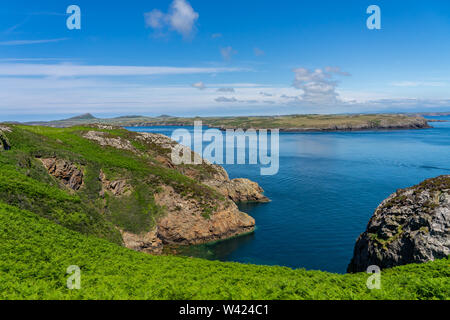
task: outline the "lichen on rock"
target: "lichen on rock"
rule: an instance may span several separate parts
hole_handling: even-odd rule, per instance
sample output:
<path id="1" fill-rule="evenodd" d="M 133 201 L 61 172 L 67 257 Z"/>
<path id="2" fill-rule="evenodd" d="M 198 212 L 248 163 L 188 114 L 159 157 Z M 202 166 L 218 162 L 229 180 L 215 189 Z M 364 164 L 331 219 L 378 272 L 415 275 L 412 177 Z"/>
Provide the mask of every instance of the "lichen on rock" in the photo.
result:
<path id="1" fill-rule="evenodd" d="M 365 232 L 360 235 L 356 243 L 353 257 L 348 267 L 347 272 L 356 272 L 365 271 L 369 265 L 376 265 L 382 268 L 387 268 L 410 263 L 420 263 L 447 257 L 450 253 L 450 175 L 446 175 L 426 180 L 418 185 L 408 188 L 399 190 L 381 203 L 370 220 Z"/>

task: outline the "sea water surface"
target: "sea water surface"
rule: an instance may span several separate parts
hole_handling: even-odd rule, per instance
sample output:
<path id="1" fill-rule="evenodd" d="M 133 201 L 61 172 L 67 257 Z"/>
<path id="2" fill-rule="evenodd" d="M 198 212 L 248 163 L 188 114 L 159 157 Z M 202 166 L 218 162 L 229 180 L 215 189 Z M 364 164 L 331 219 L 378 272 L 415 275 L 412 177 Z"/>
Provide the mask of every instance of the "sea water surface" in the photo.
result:
<path id="1" fill-rule="evenodd" d="M 432 122 L 433 129 L 413 130 L 312 133 L 280 133 L 280 165 L 278 174 L 271 176 L 261 176 L 259 165 L 224 165 L 231 178 L 243 177 L 258 182 L 272 202 L 263 204 L 241 204 L 240 209 L 255 218 L 257 229 L 253 234 L 215 243 L 185 248 L 182 254 L 216 260 L 268 265 L 276 265 L 344 273 L 352 255 L 356 238 L 364 231 L 369 220 L 379 203 L 398 189 L 414 185 L 425 179 L 450 173 L 450 122 Z M 138 127 L 129 129 L 135 131 L 160 133 L 170 136 L 177 127 Z M 450 117 L 429 117 L 450 121 Z M 192 126 L 183 128 L 193 130 Z"/>

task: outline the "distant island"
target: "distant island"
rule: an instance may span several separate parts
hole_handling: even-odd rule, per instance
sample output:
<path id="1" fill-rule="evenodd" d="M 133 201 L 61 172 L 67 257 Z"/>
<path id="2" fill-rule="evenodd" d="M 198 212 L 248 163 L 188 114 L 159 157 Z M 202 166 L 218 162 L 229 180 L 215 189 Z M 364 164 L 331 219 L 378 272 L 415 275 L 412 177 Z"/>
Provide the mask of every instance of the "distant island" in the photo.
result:
<path id="1" fill-rule="evenodd" d="M 174 117 L 167 115 L 163 115 L 156 117 L 151 117 L 135 115 L 110 118 L 96 118 L 90 113 L 67 119 L 44 122 L 28 122 L 27 125 L 38 125 L 56 127 L 68 127 L 77 125 L 94 124 L 114 125 L 123 127 L 166 126 L 190 126 L 194 124 L 194 121 L 202 121 L 203 125 L 218 128 L 223 130 L 230 129 L 279 129 L 286 132 L 354 131 L 365 130 L 421 129 L 427 128 L 431 128 L 427 119 L 420 115 L 398 114 L 357 114 L 335 115 L 318 115 L 314 114 L 306 115 L 258 116 L 211 117 Z"/>

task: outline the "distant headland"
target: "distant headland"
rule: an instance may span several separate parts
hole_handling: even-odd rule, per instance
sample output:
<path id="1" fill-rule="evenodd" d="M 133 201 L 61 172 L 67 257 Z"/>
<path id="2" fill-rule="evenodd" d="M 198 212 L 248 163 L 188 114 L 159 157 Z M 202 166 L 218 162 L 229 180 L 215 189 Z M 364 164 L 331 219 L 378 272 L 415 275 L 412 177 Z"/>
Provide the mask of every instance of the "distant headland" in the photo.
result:
<path id="1" fill-rule="evenodd" d="M 92 124 L 101 124 L 128 127 L 153 126 L 190 126 L 194 124 L 194 121 L 201 121 L 204 125 L 221 129 L 278 129 L 285 132 L 312 132 L 376 130 L 415 129 L 420 129 L 431 128 L 427 120 L 422 115 L 416 114 L 338 114 L 331 115 L 305 114 L 273 116 L 243 116 L 221 117 L 175 117 L 167 115 L 163 115 L 156 117 L 151 117 L 135 115 L 122 116 L 113 118 L 98 118 L 89 113 L 63 120 L 31 122 L 25 123 L 29 125 L 39 125 L 55 127 L 68 127 L 77 125 Z"/>

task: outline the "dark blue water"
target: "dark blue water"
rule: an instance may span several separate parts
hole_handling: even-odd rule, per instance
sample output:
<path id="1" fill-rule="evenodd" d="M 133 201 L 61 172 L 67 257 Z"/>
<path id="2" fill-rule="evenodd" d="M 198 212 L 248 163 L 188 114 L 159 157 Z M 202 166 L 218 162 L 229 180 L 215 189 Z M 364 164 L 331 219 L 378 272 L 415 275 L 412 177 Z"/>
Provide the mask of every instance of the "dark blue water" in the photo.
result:
<path id="1" fill-rule="evenodd" d="M 416 184 L 427 178 L 450 173 L 450 122 L 432 123 L 435 128 L 423 130 L 412 130 L 365 132 L 309 133 L 280 133 L 280 169 L 276 176 L 261 176 L 258 165 L 224 165 L 231 178 L 244 177 L 258 182 L 272 201 L 266 204 L 256 204 L 240 205 L 241 210 L 255 217 L 257 228 L 254 234 L 216 243 L 188 248 L 184 254 L 225 261 L 270 265 L 280 265 L 295 268 L 317 269 L 326 271 L 344 273 L 352 256 L 354 243 L 359 234 L 364 231 L 369 219 L 380 202 L 398 189 Z M 149 128 L 130 128 L 131 130 L 157 132 L 170 136 L 175 127 L 153 127 Z M 439 119 L 450 120 L 450 116 Z"/>

